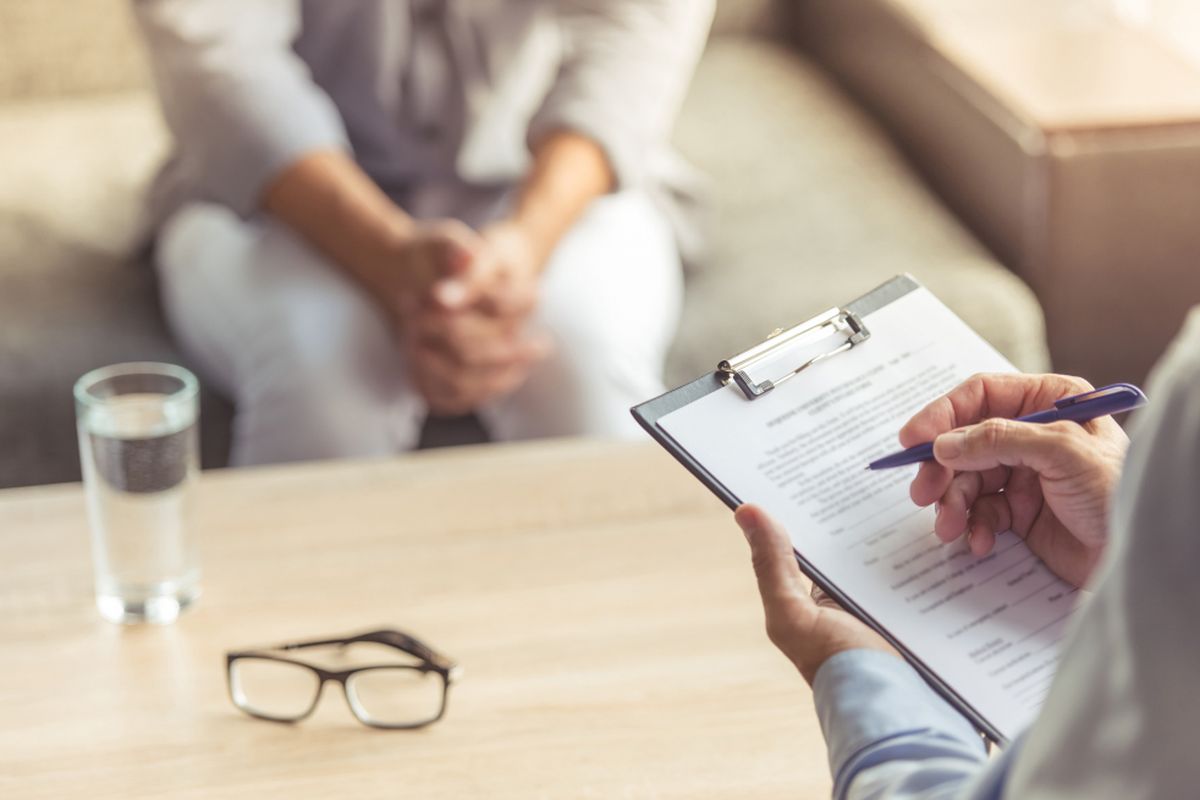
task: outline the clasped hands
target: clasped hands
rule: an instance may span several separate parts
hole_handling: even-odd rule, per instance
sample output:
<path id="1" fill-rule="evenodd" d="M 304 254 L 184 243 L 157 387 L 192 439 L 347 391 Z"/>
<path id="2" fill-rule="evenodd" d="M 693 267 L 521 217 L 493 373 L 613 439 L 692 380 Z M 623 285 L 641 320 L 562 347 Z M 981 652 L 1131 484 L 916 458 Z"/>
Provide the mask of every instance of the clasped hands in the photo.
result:
<path id="1" fill-rule="evenodd" d="M 477 232 L 455 219 L 412 223 L 396 239 L 387 265 L 376 273 L 381 276 L 371 288 L 396 328 L 409 373 L 432 415 L 453 416 L 469 413 L 518 389 L 535 365 L 551 351 L 548 337 L 530 329 L 530 319 L 537 305 L 538 279 L 544 256 L 515 223 L 498 222 Z"/>
<path id="2" fill-rule="evenodd" d="M 965 537 L 972 554 L 980 557 L 992 551 L 997 534 L 1011 529 L 1061 578 L 1083 587 L 1092 575 L 1108 539 L 1108 507 L 1121 470 L 1128 438 L 1110 416 L 1081 425 L 1069 421 L 1042 425 L 1017 422 L 1011 419 L 1053 406 L 1054 401 L 1093 388 L 1085 381 L 1063 375 L 977 375 L 922 409 L 900 430 L 900 446 L 909 447 L 933 439 L 935 460 L 922 464 L 909 490 L 917 506 L 936 504 L 935 534 L 945 543 Z M 735 516 L 749 543 L 764 607 L 768 636 L 810 683 L 823 662 L 838 652 L 858 648 L 895 652 L 882 637 L 839 607 L 804 578 L 797 565 L 789 535 L 756 506 L 743 505 Z"/>

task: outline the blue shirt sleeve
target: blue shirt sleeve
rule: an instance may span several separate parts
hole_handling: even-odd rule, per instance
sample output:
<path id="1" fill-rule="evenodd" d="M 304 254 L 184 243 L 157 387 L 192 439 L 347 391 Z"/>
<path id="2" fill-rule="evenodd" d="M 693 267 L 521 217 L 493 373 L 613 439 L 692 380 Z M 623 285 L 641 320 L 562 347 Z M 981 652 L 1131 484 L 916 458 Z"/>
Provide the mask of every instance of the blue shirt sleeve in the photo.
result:
<path id="1" fill-rule="evenodd" d="M 977 800 L 999 798 L 1015 746 L 989 763 L 982 739 L 967 720 L 936 694 L 906 662 L 884 652 L 862 649 L 841 652 L 827 660 L 814 677 L 813 691 L 820 723 L 828 746 L 836 800 L 930 800 L 946 798 Z"/>

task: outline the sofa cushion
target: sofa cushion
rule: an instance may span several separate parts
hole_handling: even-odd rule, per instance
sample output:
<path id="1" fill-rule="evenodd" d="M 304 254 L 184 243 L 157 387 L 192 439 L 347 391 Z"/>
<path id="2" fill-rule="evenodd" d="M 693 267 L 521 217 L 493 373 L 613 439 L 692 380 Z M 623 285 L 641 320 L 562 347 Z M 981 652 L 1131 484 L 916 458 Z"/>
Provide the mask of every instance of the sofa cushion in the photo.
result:
<path id="1" fill-rule="evenodd" d="M 132 0 L 0 0 L 0 100 L 35 99 L 90 93 L 110 93 L 148 86 L 145 59 L 132 21 Z"/>
<path id="2" fill-rule="evenodd" d="M 911 272 L 1020 368 L 1039 371 L 1047 366 L 1043 319 L 1030 289 L 990 257 L 920 181 L 872 120 L 853 105 L 817 67 L 793 50 L 761 40 L 731 37 L 712 40 L 700 66 L 677 128 L 676 143 L 683 154 L 709 176 L 715 208 L 711 246 L 705 267 L 689 277 L 683 323 L 669 366 L 669 379 L 679 382 L 713 369 L 717 360 L 752 345 L 776 327 L 788 325 L 853 298 L 898 273 Z"/>
<path id="3" fill-rule="evenodd" d="M 152 270 L 138 259 L 141 192 L 165 150 L 165 137 L 150 96 L 138 94 L 6 106 L 0 116 L 0 251 L 0 486 L 36 484 L 78 479 L 79 467 L 74 435 L 72 388 L 74 380 L 91 368 L 120 361 L 161 360 L 186 364 L 170 341 L 158 309 Z M 222 464 L 227 453 L 229 415 L 219 399 L 206 392 L 203 398 L 204 463 Z"/>

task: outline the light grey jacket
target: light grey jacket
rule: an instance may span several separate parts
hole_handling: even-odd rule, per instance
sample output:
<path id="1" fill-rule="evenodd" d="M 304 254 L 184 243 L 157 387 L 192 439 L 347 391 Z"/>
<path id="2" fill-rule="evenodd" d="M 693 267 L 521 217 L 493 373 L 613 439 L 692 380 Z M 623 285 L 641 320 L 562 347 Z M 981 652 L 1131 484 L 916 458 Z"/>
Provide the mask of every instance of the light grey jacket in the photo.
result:
<path id="1" fill-rule="evenodd" d="M 307 152 L 324 148 L 346 148 L 381 187 L 400 203 L 429 187 L 504 187 L 516 182 L 529 166 L 528 140 L 552 128 L 568 128 L 584 133 L 604 147 L 622 187 L 662 182 L 669 133 L 712 18 L 715 0 L 134 0 L 136 15 L 147 41 L 165 118 L 175 138 L 175 151 L 153 194 L 152 207 L 159 220 L 188 200 L 217 201 L 245 216 L 252 215 L 269 180 Z"/>

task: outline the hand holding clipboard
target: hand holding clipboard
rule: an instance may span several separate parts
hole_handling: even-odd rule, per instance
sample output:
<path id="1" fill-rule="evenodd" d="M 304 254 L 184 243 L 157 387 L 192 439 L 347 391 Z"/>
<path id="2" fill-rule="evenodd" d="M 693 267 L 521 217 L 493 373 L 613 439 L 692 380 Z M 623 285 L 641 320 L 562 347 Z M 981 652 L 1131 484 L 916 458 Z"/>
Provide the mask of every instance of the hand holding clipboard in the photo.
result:
<path id="1" fill-rule="evenodd" d="M 934 535 L 934 510 L 915 506 L 908 495 L 909 474 L 899 471 L 867 472 L 862 464 L 889 452 L 901 425 L 928 402 L 979 371 L 1014 372 L 1009 363 L 910 277 L 901 276 L 839 309 L 777 334 L 744 354 L 722 361 L 715 372 L 632 410 L 643 427 L 732 509 L 746 501 L 760 505 L 789 531 L 799 567 L 817 586 L 895 647 L 935 688 L 992 739 L 1006 741 L 1036 715 L 1057 663 L 1057 644 L 1075 607 L 1074 587 L 1057 578 L 1014 534 L 1004 534 L 992 557 L 976 558 L 963 543 L 945 544 Z"/>

